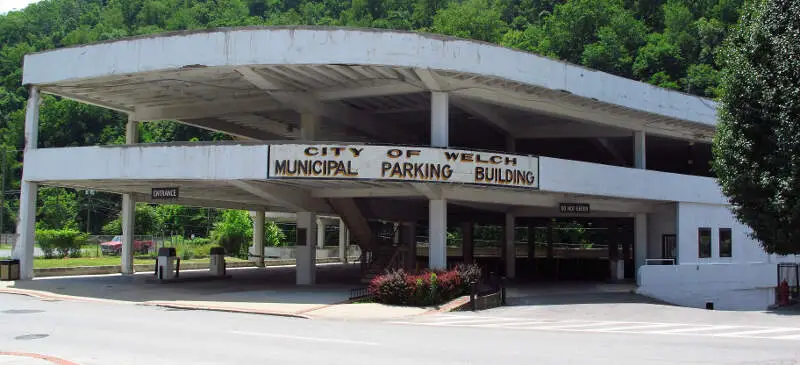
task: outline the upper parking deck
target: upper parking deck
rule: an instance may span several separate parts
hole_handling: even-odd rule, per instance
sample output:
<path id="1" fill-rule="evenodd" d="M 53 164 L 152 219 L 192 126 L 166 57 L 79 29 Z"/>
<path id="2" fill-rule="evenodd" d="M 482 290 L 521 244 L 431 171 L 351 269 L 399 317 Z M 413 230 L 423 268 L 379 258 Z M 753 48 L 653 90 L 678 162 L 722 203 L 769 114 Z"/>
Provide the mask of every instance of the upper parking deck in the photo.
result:
<path id="1" fill-rule="evenodd" d="M 300 139 L 301 114 L 316 114 L 323 119 L 316 139 L 411 144 L 426 144 L 429 139 L 430 91 L 442 91 L 450 94 L 450 125 L 460 132 L 452 134 L 451 146 L 504 150 L 506 136 L 517 138 L 601 138 L 630 137 L 632 131 L 643 131 L 649 135 L 708 143 L 713 135 L 716 116 L 713 101 L 665 89 L 527 53 L 480 42 L 417 33 L 366 29 L 294 27 L 290 28 L 242 28 L 163 34 L 54 50 L 25 56 L 23 83 L 38 86 L 41 91 L 128 113 L 134 121 L 172 119 L 254 140 Z"/>

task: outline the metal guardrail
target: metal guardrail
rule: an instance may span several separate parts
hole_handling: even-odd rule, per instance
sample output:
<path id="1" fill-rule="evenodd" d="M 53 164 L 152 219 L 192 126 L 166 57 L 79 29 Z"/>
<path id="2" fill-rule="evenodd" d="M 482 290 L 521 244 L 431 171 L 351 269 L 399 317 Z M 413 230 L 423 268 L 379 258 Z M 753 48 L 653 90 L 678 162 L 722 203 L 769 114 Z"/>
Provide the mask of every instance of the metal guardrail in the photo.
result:
<path id="1" fill-rule="evenodd" d="M 647 265 L 651 265 L 651 263 L 661 263 L 662 266 L 663 264 L 666 263 L 669 265 L 675 265 L 676 260 L 671 258 L 667 259 L 646 259 L 646 263 Z"/>
<path id="2" fill-rule="evenodd" d="M 350 290 L 350 293 L 349 300 L 353 300 L 366 299 L 371 298 L 371 295 L 367 287 L 364 287 L 360 288 L 355 288 Z"/>

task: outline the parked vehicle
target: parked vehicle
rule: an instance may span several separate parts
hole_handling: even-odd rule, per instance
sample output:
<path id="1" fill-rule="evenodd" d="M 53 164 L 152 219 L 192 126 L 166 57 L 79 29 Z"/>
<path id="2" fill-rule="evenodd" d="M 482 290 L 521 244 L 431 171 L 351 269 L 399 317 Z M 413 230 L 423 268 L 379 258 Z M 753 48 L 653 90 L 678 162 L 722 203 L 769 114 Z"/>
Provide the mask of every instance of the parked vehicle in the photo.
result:
<path id="1" fill-rule="evenodd" d="M 121 255 L 122 245 L 121 236 L 115 236 L 111 241 L 100 243 L 101 250 L 104 255 Z M 133 246 L 135 253 L 146 254 L 152 250 L 154 246 L 153 240 L 135 240 Z"/>

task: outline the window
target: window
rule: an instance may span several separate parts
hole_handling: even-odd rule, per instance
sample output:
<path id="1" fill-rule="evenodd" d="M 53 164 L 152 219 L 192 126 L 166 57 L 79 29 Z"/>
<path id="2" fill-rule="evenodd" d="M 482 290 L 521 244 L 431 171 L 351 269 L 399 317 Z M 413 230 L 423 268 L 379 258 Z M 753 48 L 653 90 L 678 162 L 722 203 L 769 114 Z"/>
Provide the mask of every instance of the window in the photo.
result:
<path id="1" fill-rule="evenodd" d="M 719 253 L 720 257 L 732 257 L 732 232 L 730 228 L 719 228 Z"/>
<path id="2" fill-rule="evenodd" d="M 700 258 L 711 258 L 711 228 L 698 228 L 699 237 L 699 242 L 698 253 Z"/>

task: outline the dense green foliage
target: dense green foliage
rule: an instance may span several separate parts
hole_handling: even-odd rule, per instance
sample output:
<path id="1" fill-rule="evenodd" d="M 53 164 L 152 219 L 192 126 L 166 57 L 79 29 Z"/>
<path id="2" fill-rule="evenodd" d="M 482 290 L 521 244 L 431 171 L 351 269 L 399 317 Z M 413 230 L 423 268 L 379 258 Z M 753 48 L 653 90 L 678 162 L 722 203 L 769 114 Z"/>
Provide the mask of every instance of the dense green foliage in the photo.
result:
<path id="1" fill-rule="evenodd" d="M 800 69 L 800 0 L 769 0 L 750 7 L 740 26 L 734 30 L 721 56 L 726 65 L 721 89 L 720 123 L 714 144 L 714 168 L 725 193 L 733 204 L 735 213 L 740 220 L 752 228 L 754 237 L 759 240 L 768 253 L 789 254 L 800 253 L 800 138 Z"/>
<path id="2" fill-rule="evenodd" d="M 0 15 L 0 150 L 7 149 L 6 189 L 0 210 L 5 218 L 0 231 L 13 231 L 17 212 L 23 141 L 24 110 L 27 92 L 21 84 L 21 67 L 24 54 L 48 49 L 152 33 L 225 26 L 264 25 L 316 25 L 388 28 L 438 33 L 476 39 L 536 53 L 661 86 L 700 95 L 715 96 L 719 78 L 719 66 L 713 56 L 732 25 L 738 20 L 741 0 L 353 0 L 49 0 L 43 0 L 22 10 Z M 47 95 L 43 97 L 39 135 L 39 146 L 48 147 L 124 143 L 124 116 L 115 112 Z M 93 195 L 56 189 L 42 191 L 39 207 L 62 204 L 64 208 L 39 210 L 39 218 L 47 228 L 74 227 L 96 233 L 116 218 L 120 203 L 117 195 L 100 193 Z M 220 134 L 166 121 L 140 123 L 140 134 L 143 142 L 210 140 L 229 138 Z M 160 222 L 169 234 L 206 235 L 215 211 L 174 207 Z"/>
<path id="3" fill-rule="evenodd" d="M 68 229 L 60 230 L 45 229 L 36 231 L 36 235 L 37 243 L 44 253 L 45 258 L 64 257 L 80 257 L 81 253 L 81 246 L 87 243 L 86 235 L 76 230 Z"/>

